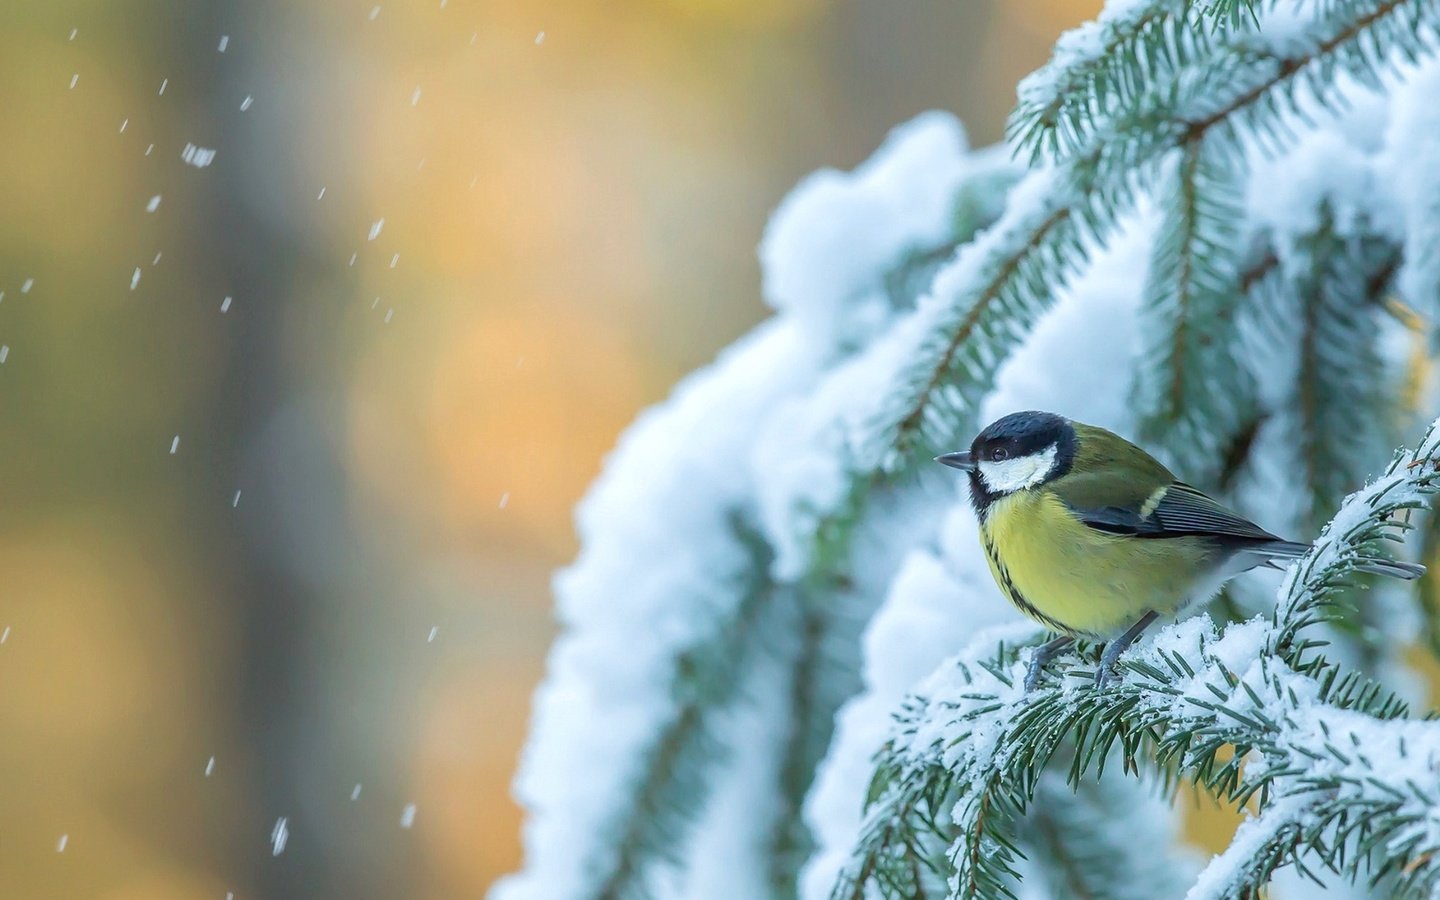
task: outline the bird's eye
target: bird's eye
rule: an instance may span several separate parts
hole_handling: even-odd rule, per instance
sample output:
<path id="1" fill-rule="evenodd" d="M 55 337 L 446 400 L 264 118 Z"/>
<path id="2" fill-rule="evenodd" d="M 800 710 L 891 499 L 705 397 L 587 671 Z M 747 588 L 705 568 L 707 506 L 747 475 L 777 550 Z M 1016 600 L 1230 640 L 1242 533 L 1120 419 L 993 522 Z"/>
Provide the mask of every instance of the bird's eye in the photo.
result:
<path id="1" fill-rule="evenodd" d="M 990 452 L 990 459 L 997 462 L 1006 460 L 1009 455 L 1007 450 L 1002 447 L 995 447 Z"/>

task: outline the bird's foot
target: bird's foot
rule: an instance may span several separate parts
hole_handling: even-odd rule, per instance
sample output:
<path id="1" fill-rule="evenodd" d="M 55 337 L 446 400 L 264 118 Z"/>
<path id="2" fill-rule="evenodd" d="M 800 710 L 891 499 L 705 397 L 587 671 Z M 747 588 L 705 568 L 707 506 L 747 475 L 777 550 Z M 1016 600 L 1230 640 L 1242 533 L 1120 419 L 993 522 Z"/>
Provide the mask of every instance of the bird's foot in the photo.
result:
<path id="1" fill-rule="evenodd" d="M 1044 664 L 1038 652 L 1032 656 L 1023 684 L 1024 692 L 1028 694 L 1032 692 L 1038 687 L 1042 673 Z"/>
<path id="2" fill-rule="evenodd" d="M 1097 690 L 1104 690 L 1111 684 L 1119 680 L 1120 676 L 1115 667 L 1115 661 L 1110 659 L 1108 651 L 1103 658 L 1100 665 L 1095 674 L 1095 686 Z M 1118 659 L 1119 653 L 1114 655 Z"/>
<path id="3" fill-rule="evenodd" d="M 1043 673 L 1044 666 L 1060 652 L 1073 642 L 1073 638 L 1066 636 L 1061 636 L 1035 648 L 1032 654 L 1023 686 L 1026 693 L 1034 691 L 1038 686 Z"/>
<path id="4" fill-rule="evenodd" d="M 1097 690 L 1103 690 L 1120 678 L 1115 668 L 1119 658 L 1140 635 L 1159 616 L 1153 611 L 1149 611 L 1121 636 L 1107 645 L 1104 651 L 1095 676 L 1095 685 Z"/>

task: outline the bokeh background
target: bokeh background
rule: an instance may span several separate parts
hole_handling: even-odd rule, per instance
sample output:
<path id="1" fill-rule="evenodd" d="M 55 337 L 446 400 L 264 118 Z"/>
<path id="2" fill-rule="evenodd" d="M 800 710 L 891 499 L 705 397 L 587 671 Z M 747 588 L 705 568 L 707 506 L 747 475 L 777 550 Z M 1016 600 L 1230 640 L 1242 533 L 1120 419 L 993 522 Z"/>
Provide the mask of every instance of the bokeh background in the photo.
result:
<path id="1" fill-rule="evenodd" d="M 518 818 L 508 787 L 550 637 L 548 575 L 576 552 L 569 511 L 627 421 L 764 315 L 754 250 L 769 210 L 810 169 L 859 163 L 894 125 L 932 106 L 959 112 L 977 145 L 998 139 L 1018 79 L 1045 59 L 1057 33 L 1097 12 L 1096 0 L 228 0 L 6 0 L 0 21 L 0 898 L 474 897 L 519 861 Z M 210 166 L 186 164 L 186 144 L 216 151 Z M 289 841 L 277 856 L 272 829 L 285 817 Z"/>

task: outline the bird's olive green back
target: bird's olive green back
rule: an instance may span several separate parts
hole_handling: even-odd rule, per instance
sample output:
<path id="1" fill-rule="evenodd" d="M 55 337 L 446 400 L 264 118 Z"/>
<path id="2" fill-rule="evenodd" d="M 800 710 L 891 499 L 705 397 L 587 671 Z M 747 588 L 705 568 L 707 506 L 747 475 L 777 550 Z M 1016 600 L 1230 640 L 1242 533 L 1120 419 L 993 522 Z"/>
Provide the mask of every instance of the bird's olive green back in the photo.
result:
<path id="1" fill-rule="evenodd" d="M 1158 490 L 1168 486 L 1176 480 L 1174 475 L 1161 463 L 1141 448 L 1105 429 L 1081 423 L 1072 423 L 1077 437 L 1076 457 L 1069 472 L 1047 485 L 1069 505 L 1078 508 L 1120 507 L 1138 509 Z"/>

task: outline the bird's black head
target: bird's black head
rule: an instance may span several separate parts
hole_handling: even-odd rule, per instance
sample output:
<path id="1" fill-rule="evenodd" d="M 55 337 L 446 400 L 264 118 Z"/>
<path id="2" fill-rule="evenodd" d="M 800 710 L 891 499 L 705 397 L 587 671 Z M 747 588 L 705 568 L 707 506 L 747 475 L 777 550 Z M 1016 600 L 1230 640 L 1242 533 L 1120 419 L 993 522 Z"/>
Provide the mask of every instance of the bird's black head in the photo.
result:
<path id="1" fill-rule="evenodd" d="M 1073 465 L 1077 444 L 1075 430 L 1067 419 L 1051 413 L 1036 411 L 1024 411 L 1010 414 L 990 424 L 975 438 L 970 450 L 942 455 L 936 461 L 970 472 L 972 501 L 981 514 L 997 499 L 1011 493 L 1036 487 L 1064 475 Z"/>

